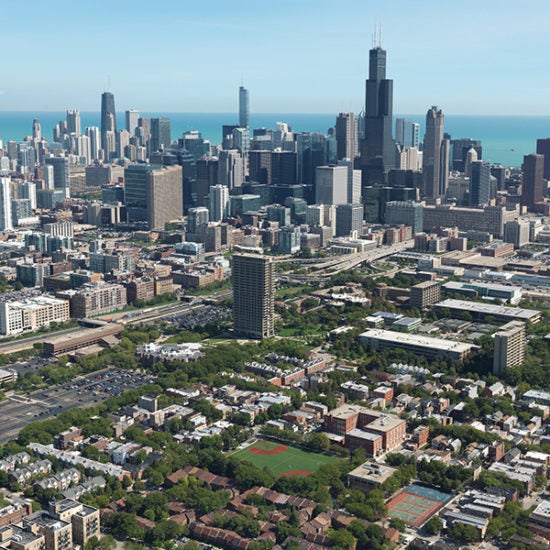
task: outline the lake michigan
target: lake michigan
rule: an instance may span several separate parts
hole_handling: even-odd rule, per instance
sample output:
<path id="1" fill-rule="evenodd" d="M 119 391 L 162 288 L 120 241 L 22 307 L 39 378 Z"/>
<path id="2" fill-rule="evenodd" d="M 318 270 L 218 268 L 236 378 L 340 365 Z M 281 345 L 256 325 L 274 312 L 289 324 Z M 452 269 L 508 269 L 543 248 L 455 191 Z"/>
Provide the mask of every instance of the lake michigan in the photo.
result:
<path id="1" fill-rule="evenodd" d="M 536 152 L 536 139 L 550 137 L 550 116 L 495 116 L 445 115 L 445 131 L 453 138 L 462 138 L 466 137 L 482 141 L 484 159 L 507 166 L 521 167 L 524 155 Z M 213 144 L 220 144 L 222 137 L 222 124 L 236 124 L 237 117 L 236 113 L 178 113 L 143 112 L 141 116 L 148 117 L 164 116 L 170 118 L 172 139 L 180 138 L 184 131 L 197 130 L 201 132 L 203 137 Z M 57 122 L 65 118 L 65 113 L 54 111 L 32 112 L 0 111 L 0 139 L 5 144 L 8 140 L 20 141 L 31 134 L 33 118 L 37 118 L 41 123 L 43 136 L 47 139 L 52 139 L 53 128 Z M 326 133 L 329 127 L 334 126 L 336 114 L 288 114 L 283 113 L 269 114 L 250 113 L 250 128 L 275 128 L 276 122 L 286 122 L 296 132 L 317 132 Z M 86 126 L 100 126 L 100 112 L 81 112 L 81 126 L 84 133 Z M 400 115 L 421 124 L 421 137 L 425 131 L 424 115 Z M 124 112 L 117 114 L 117 128 L 124 128 Z"/>

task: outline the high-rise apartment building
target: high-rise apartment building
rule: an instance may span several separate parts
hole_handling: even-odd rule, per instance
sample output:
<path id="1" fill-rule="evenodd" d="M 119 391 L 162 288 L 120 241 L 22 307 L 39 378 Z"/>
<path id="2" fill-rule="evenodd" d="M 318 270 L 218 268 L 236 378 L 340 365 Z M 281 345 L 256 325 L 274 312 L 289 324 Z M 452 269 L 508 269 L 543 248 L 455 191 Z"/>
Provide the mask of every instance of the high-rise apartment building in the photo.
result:
<path id="1" fill-rule="evenodd" d="M 198 207 L 189 209 L 187 221 L 187 232 L 193 234 L 197 234 L 201 226 L 208 224 L 209 220 L 209 209 L 202 207 Z"/>
<path id="2" fill-rule="evenodd" d="M 384 183 L 385 174 L 395 166 L 395 147 L 392 136 L 393 90 L 393 81 L 386 78 L 386 51 L 378 45 L 369 51 L 369 77 L 366 83 L 366 94 L 364 124 L 364 138 L 361 149 L 361 164 L 363 185 L 379 185 Z"/>
<path id="3" fill-rule="evenodd" d="M 353 113 L 340 113 L 336 119 L 335 132 L 337 148 L 337 155 L 338 161 L 345 158 L 354 159 L 357 155 L 358 151 L 357 142 L 357 121 Z"/>
<path id="4" fill-rule="evenodd" d="M 274 297 L 275 291 L 273 258 L 265 256 L 252 254 L 235 254 L 233 258 L 232 276 L 233 280 L 233 301 L 234 330 L 237 335 L 260 339 L 274 336 Z"/>
<path id="5" fill-rule="evenodd" d="M 435 105 L 428 110 L 426 117 L 426 132 L 424 140 L 423 157 L 423 177 L 424 195 L 428 198 L 435 198 L 444 196 L 448 185 L 449 161 L 449 140 L 444 139 L 444 112 Z"/>
<path id="6" fill-rule="evenodd" d="M 248 90 L 243 86 L 239 86 L 239 127 L 244 128 L 249 128 L 249 95 Z"/>
<path id="7" fill-rule="evenodd" d="M 494 349 L 493 374 L 497 375 L 503 375 L 508 368 L 521 365 L 525 356 L 526 334 L 526 328 L 525 323 L 517 321 L 512 321 L 500 327 L 502 328 L 494 335 Z"/>
<path id="8" fill-rule="evenodd" d="M 210 221 L 220 222 L 229 215 L 229 189 L 223 185 L 215 185 L 210 188 L 209 195 L 209 217 Z"/>
<path id="9" fill-rule="evenodd" d="M 543 199 L 544 171 L 544 155 L 538 154 L 530 154 L 524 156 L 523 165 L 523 172 L 522 195 L 521 194 L 522 205 L 527 207 L 530 210 L 534 210 L 537 204 L 541 204 Z"/>
<path id="10" fill-rule="evenodd" d="M 0 231 L 4 231 L 13 229 L 12 223 L 11 200 L 11 179 L 4 177 L 0 177 Z"/>
<path id="11" fill-rule="evenodd" d="M 36 183 L 32 182 L 23 181 L 18 184 L 18 191 L 20 199 L 29 199 L 31 204 L 31 209 L 36 209 Z"/>

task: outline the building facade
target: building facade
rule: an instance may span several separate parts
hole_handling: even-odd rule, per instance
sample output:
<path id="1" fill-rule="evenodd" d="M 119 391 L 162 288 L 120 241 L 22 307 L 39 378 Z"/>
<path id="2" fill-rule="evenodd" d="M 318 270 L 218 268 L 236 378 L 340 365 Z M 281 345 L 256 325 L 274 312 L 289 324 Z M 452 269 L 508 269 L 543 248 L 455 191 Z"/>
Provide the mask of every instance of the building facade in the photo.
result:
<path id="1" fill-rule="evenodd" d="M 232 269 L 234 301 L 233 309 L 234 321 L 234 329 L 236 334 L 251 338 L 266 338 L 274 336 L 274 265 L 271 257 L 252 254 L 238 254 L 233 256 L 233 265 Z"/>

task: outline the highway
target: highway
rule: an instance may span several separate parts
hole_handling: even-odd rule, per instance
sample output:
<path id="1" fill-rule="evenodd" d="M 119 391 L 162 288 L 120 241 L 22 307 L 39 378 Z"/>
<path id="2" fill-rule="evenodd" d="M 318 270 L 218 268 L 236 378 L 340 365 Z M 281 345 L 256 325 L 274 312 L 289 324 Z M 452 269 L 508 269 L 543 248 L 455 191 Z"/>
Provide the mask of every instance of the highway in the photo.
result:
<path id="1" fill-rule="evenodd" d="M 284 280 L 284 278 L 293 281 L 302 282 L 314 280 L 321 280 L 330 277 L 343 271 L 352 269 L 365 262 L 372 262 L 392 255 L 401 252 L 414 245 L 414 241 L 410 240 L 387 247 L 382 247 L 360 253 L 340 256 L 336 258 L 333 257 L 327 261 L 321 261 L 313 266 L 320 270 L 306 275 L 283 274 L 279 275 L 279 279 Z"/>

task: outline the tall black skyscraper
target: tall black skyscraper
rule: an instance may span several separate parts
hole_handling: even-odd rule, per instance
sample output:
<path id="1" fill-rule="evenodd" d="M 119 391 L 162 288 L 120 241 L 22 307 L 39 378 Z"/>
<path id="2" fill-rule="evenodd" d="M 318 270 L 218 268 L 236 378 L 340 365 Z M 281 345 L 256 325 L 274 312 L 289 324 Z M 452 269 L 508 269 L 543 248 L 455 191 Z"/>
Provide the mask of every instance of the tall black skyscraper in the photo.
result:
<path id="1" fill-rule="evenodd" d="M 365 123 L 364 138 L 361 149 L 361 165 L 363 185 L 380 185 L 384 183 L 385 174 L 395 166 L 395 147 L 392 134 L 393 88 L 393 81 L 386 79 L 386 51 L 378 45 L 369 51 L 369 77 L 366 82 Z"/>
<path id="2" fill-rule="evenodd" d="M 108 131 L 112 131 L 116 133 L 116 115 L 114 95 L 110 92 L 104 92 L 101 97 L 101 125 L 100 132 L 101 130 L 102 148 L 107 151 L 107 141 L 106 136 Z"/>

